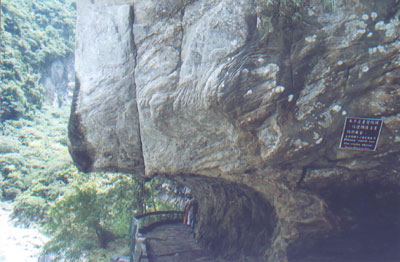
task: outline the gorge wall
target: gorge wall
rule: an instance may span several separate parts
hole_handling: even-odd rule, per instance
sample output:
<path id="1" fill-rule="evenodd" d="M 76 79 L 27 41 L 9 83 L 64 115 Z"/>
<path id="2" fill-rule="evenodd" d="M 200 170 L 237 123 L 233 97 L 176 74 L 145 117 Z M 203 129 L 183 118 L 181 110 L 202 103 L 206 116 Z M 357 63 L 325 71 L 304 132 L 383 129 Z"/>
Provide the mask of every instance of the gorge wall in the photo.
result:
<path id="1" fill-rule="evenodd" d="M 46 102 L 54 106 L 60 107 L 64 104 L 70 104 L 72 96 L 72 92 L 74 85 L 75 81 L 74 70 L 74 54 L 70 54 L 65 57 L 60 57 L 49 63 L 45 68 L 41 74 L 41 83 L 44 87 L 45 93 L 44 97 Z"/>
<path id="2" fill-rule="evenodd" d="M 189 186 L 200 204 L 197 238 L 216 252 L 226 256 L 252 256 L 257 261 L 309 261 L 314 257 L 344 261 L 348 257 L 366 261 L 364 257 L 400 257 L 395 247 L 400 241 L 400 193 L 400 77 L 399 0 L 368 1 L 364 0 L 326 1 L 207 0 L 79 0 L 78 4 L 76 56 L 75 60 L 76 84 L 69 128 L 70 152 L 77 166 L 84 171 L 104 170 L 132 173 L 139 176 L 163 175 Z M 345 116 L 378 118 L 384 121 L 376 151 L 342 150 L 339 146 Z"/>

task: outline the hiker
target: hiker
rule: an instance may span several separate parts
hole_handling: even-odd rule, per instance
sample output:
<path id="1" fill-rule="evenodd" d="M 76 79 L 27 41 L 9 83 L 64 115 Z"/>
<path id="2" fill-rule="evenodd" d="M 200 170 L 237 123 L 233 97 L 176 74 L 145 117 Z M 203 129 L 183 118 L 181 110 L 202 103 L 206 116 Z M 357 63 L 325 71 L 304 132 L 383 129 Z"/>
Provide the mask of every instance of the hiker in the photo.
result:
<path id="1" fill-rule="evenodd" d="M 191 221 L 187 218 L 189 218 L 189 211 L 191 203 L 192 197 L 189 196 L 189 199 L 186 201 L 185 206 L 185 212 L 183 224 L 188 225 L 190 225 L 189 221 Z"/>
<path id="2" fill-rule="evenodd" d="M 196 199 L 192 199 L 190 205 L 189 210 L 189 214 L 191 214 L 189 222 L 192 232 L 194 229 L 195 224 L 196 220 L 196 217 L 198 209 L 198 203 Z"/>

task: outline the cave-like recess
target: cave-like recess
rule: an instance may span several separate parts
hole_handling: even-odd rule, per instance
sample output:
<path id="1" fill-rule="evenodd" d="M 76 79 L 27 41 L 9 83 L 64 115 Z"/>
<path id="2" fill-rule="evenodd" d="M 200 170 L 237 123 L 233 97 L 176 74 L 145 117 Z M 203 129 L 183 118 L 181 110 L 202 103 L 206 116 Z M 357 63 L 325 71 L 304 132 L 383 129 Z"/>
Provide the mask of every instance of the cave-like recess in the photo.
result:
<path id="1" fill-rule="evenodd" d="M 198 199 L 199 205 L 199 210 L 197 223 L 195 234 L 199 241 L 207 248 L 216 255 L 231 258 L 245 257 L 259 260 L 263 257 L 265 252 L 271 244 L 273 236 L 275 232 L 277 220 L 274 208 L 262 195 L 249 187 L 221 179 L 192 175 L 183 175 L 179 176 L 173 176 L 173 179 L 184 185 L 189 187 L 194 198 Z"/>
<path id="2" fill-rule="evenodd" d="M 400 194 L 398 186 L 385 184 L 366 182 L 360 185 L 344 186 L 333 186 L 325 189 L 319 193 L 329 206 L 331 211 L 337 219 L 336 231 L 315 238 L 299 240 L 288 248 L 288 257 L 290 262 L 312 262 L 316 261 L 337 262 L 393 262 L 400 261 L 400 252 L 399 248 L 400 242 Z"/>
<path id="3" fill-rule="evenodd" d="M 381 261 L 393 262 L 400 261 L 400 252 L 398 248 L 400 241 L 400 193 L 397 186 L 379 183 L 366 182 L 356 185 L 331 186 L 317 192 L 318 196 L 325 201 L 335 221 L 334 230 L 315 235 L 303 235 L 287 247 L 288 262 L 376 262 Z M 273 239 L 279 231 L 278 224 L 274 207 L 259 193 L 247 186 L 220 179 L 191 175 L 181 175 L 168 178 L 190 187 L 192 194 L 199 202 L 198 222 L 195 233 L 199 241 L 217 255 L 234 258 L 241 257 L 250 261 L 265 261 L 265 254 L 271 246 Z"/>

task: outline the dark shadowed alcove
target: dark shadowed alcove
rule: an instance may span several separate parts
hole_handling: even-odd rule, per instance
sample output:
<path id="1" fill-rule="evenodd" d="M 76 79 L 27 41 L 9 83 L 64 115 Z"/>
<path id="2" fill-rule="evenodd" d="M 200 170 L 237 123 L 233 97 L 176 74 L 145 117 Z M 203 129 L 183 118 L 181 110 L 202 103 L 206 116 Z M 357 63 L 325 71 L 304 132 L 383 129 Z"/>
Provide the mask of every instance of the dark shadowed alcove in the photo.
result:
<path id="1" fill-rule="evenodd" d="M 335 233 L 321 237 L 312 241 L 305 241 L 299 240 L 288 249 L 289 262 L 303 262 L 321 261 L 334 262 L 338 261 L 367 262 L 385 261 L 390 262 L 400 261 L 400 252 L 398 248 L 400 241 L 400 194 L 397 186 L 391 185 L 386 185 L 367 183 L 356 186 L 338 186 L 327 188 L 322 192 L 320 192 L 321 197 L 325 199 L 331 210 L 338 219 L 338 229 Z"/>

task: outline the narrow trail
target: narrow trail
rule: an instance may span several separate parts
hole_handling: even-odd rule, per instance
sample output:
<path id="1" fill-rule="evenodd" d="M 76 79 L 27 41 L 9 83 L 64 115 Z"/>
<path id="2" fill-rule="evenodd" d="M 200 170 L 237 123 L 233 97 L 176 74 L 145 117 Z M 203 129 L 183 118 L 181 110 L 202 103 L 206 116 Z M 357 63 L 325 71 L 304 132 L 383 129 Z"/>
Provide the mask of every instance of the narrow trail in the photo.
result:
<path id="1" fill-rule="evenodd" d="M 149 262 L 212 262 L 221 261 L 211 255 L 197 243 L 192 234 L 190 228 L 182 224 L 167 224 L 165 225 L 158 226 L 143 236 L 147 238 L 146 239 Z"/>
<path id="2" fill-rule="evenodd" d="M 2 201 L 0 204 L 0 262 L 37 262 L 41 248 L 48 239 L 35 228 L 21 228 L 14 225 L 12 221 L 10 221 L 11 211 L 12 205 Z"/>

